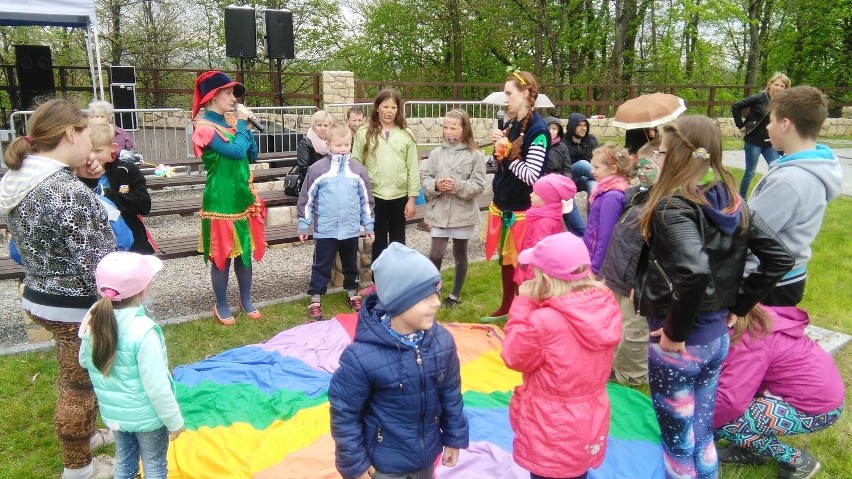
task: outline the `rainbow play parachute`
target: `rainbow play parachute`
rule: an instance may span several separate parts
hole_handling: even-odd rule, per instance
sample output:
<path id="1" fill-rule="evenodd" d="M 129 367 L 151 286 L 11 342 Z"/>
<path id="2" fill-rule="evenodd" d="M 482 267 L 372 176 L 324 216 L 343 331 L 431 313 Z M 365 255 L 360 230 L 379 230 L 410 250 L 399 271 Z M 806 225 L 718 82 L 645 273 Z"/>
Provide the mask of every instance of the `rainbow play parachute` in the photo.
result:
<path id="1" fill-rule="evenodd" d="M 318 479 L 341 478 L 334 466 L 334 443 L 331 437 L 327 389 L 341 353 L 352 340 L 357 316 L 350 314 L 284 331 L 267 342 L 233 349 L 191 365 L 179 367 L 175 371 L 178 399 L 186 421 L 186 430 L 169 448 L 169 479 L 269 478 Z M 455 323 L 445 325 L 455 338 L 460 358 L 465 411 L 470 422 L 471 448 L 461 451 L 459 464 L 451 469 L 440 465 L 436 476 L 441 479 L 526 479 L 530 475 L 512 461 L 512 433 L 508 419 L 508 404 L 513 390 L 521 381 L 521 375 L 506 368 L 500 357 L 503 334 L 499 327 Z M 613 406 L 607 457 L 599 469 L 590 471 L 589 478 L 663 478 L 662 452 L 659 431 L 649 399 L 635 390 L 611 384 L 607 389 Z"/>

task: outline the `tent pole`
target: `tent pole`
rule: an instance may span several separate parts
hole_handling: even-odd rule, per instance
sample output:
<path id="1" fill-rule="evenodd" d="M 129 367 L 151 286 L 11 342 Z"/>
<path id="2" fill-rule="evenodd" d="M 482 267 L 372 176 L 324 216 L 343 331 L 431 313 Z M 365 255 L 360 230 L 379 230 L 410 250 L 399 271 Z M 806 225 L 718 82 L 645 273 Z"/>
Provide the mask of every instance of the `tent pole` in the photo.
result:
<path id="1" fill-rule="evenodd" d="M 103 80 L 102 71 L 100 49 L 99 41 L 98 37 L 97 26 L 92 27 L 94 38 L 95 53 L 97 61 L 97 66 L 98 80 L 100 91 L 100 99 L 105 100 Z"/>
<path id="2" fill-rule="evenodd" d="M 92 54 L 92 45 L 90 39 L 90 30 L 87 28 L 85 36 L 87 50 L 87 54 L 90 72 L 91 80 L 92 78 L 93 101 L 98 100 L 95 78 L 95 69 L 94 62 Z"/>

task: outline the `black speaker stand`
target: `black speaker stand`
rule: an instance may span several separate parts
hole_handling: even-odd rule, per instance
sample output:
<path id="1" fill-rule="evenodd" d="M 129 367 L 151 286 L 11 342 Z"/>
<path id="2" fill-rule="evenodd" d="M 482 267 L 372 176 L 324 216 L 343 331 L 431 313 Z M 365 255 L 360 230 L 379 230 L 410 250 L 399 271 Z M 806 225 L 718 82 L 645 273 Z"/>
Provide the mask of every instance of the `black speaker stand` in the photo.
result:
<path id="1" fill-rule="evenodd" d="M 282 74 L 282 58 L 275 58 L 277 75 L 277 80 L 275 83 L 277 86 L 277 91 L 276 95 L 278 102 L 278 106 L 284 106 L 284 99 L 283 88 L 281 80 Z"/>

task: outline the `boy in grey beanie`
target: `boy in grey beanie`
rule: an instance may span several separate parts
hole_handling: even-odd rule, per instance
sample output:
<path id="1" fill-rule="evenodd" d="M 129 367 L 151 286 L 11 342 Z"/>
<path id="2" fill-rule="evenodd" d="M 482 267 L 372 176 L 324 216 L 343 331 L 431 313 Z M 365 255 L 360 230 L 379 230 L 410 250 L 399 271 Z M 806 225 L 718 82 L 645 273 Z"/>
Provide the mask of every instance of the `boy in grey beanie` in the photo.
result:
<path id="1" fill-rule="evenodd" d="M 433 319 L 441 304 L 440 296 L 441 278 L 433 263 L 422 254 L 399 243 L 391 243 L 372 265 L 377 293 L 367 296 L 360 311 L 354 339 L 341 356 L 340 364 L 331 381 L 328 395 L 331 408 L 331 427 L 336 446 L 336 467 L 344 479 L 378 479 L 405 475 L 417 479 L 433 478 L 434 458 L 443 452 L 442 462 L 449 467 L 457 464 L 459 449 L 469 447 L 468 423 L 463 411 L 459 360 L 452 335 Z"/>

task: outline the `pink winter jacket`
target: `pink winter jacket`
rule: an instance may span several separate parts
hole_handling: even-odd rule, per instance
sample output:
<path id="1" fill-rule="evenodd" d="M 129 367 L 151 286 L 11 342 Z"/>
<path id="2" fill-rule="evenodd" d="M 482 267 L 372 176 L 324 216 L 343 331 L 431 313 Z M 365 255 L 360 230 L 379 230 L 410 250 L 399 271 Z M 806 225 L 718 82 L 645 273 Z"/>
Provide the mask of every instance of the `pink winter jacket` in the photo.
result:
<path id="1" fill-rule="evenodd" d="M 796 307 L 764 307 L 773 319 L 772 329 L 768 336 L 754 340 L 745 333 L 738 342 L 730 347 L 728 354 L 722 365 L 713 425 L 715 429 L 735 420 L 744 413 L 754 397 L 767 392 L 782 399 L 800 411 L 813 415 L 821 414 L 836 409 L 844 401 L 845 391 L 843 381 L 831 356 L 803 333 L 810 320 L 806 312 Z"/>
<path id="2" fill-rule="evenodd" d="M 513 302 L 505 329 L 506 336 L 501 355 L 508 367 L 523 373 L 523 384 L 517 387 L 510 402 L 510 422 L 514 432 L 513 455 L 516 463 L 533 473 L 548 477 L 574 477 L 600 465 L 605 457 L 610 417 L 610 405 L 606 390 L 606 382 L 611 371 L 614 351 L 622 336 L 621 316 L 619 306 L 609 289 L 594 288 L 547 300 L 540 305 L 528 297 L 518 295 Z"/>

